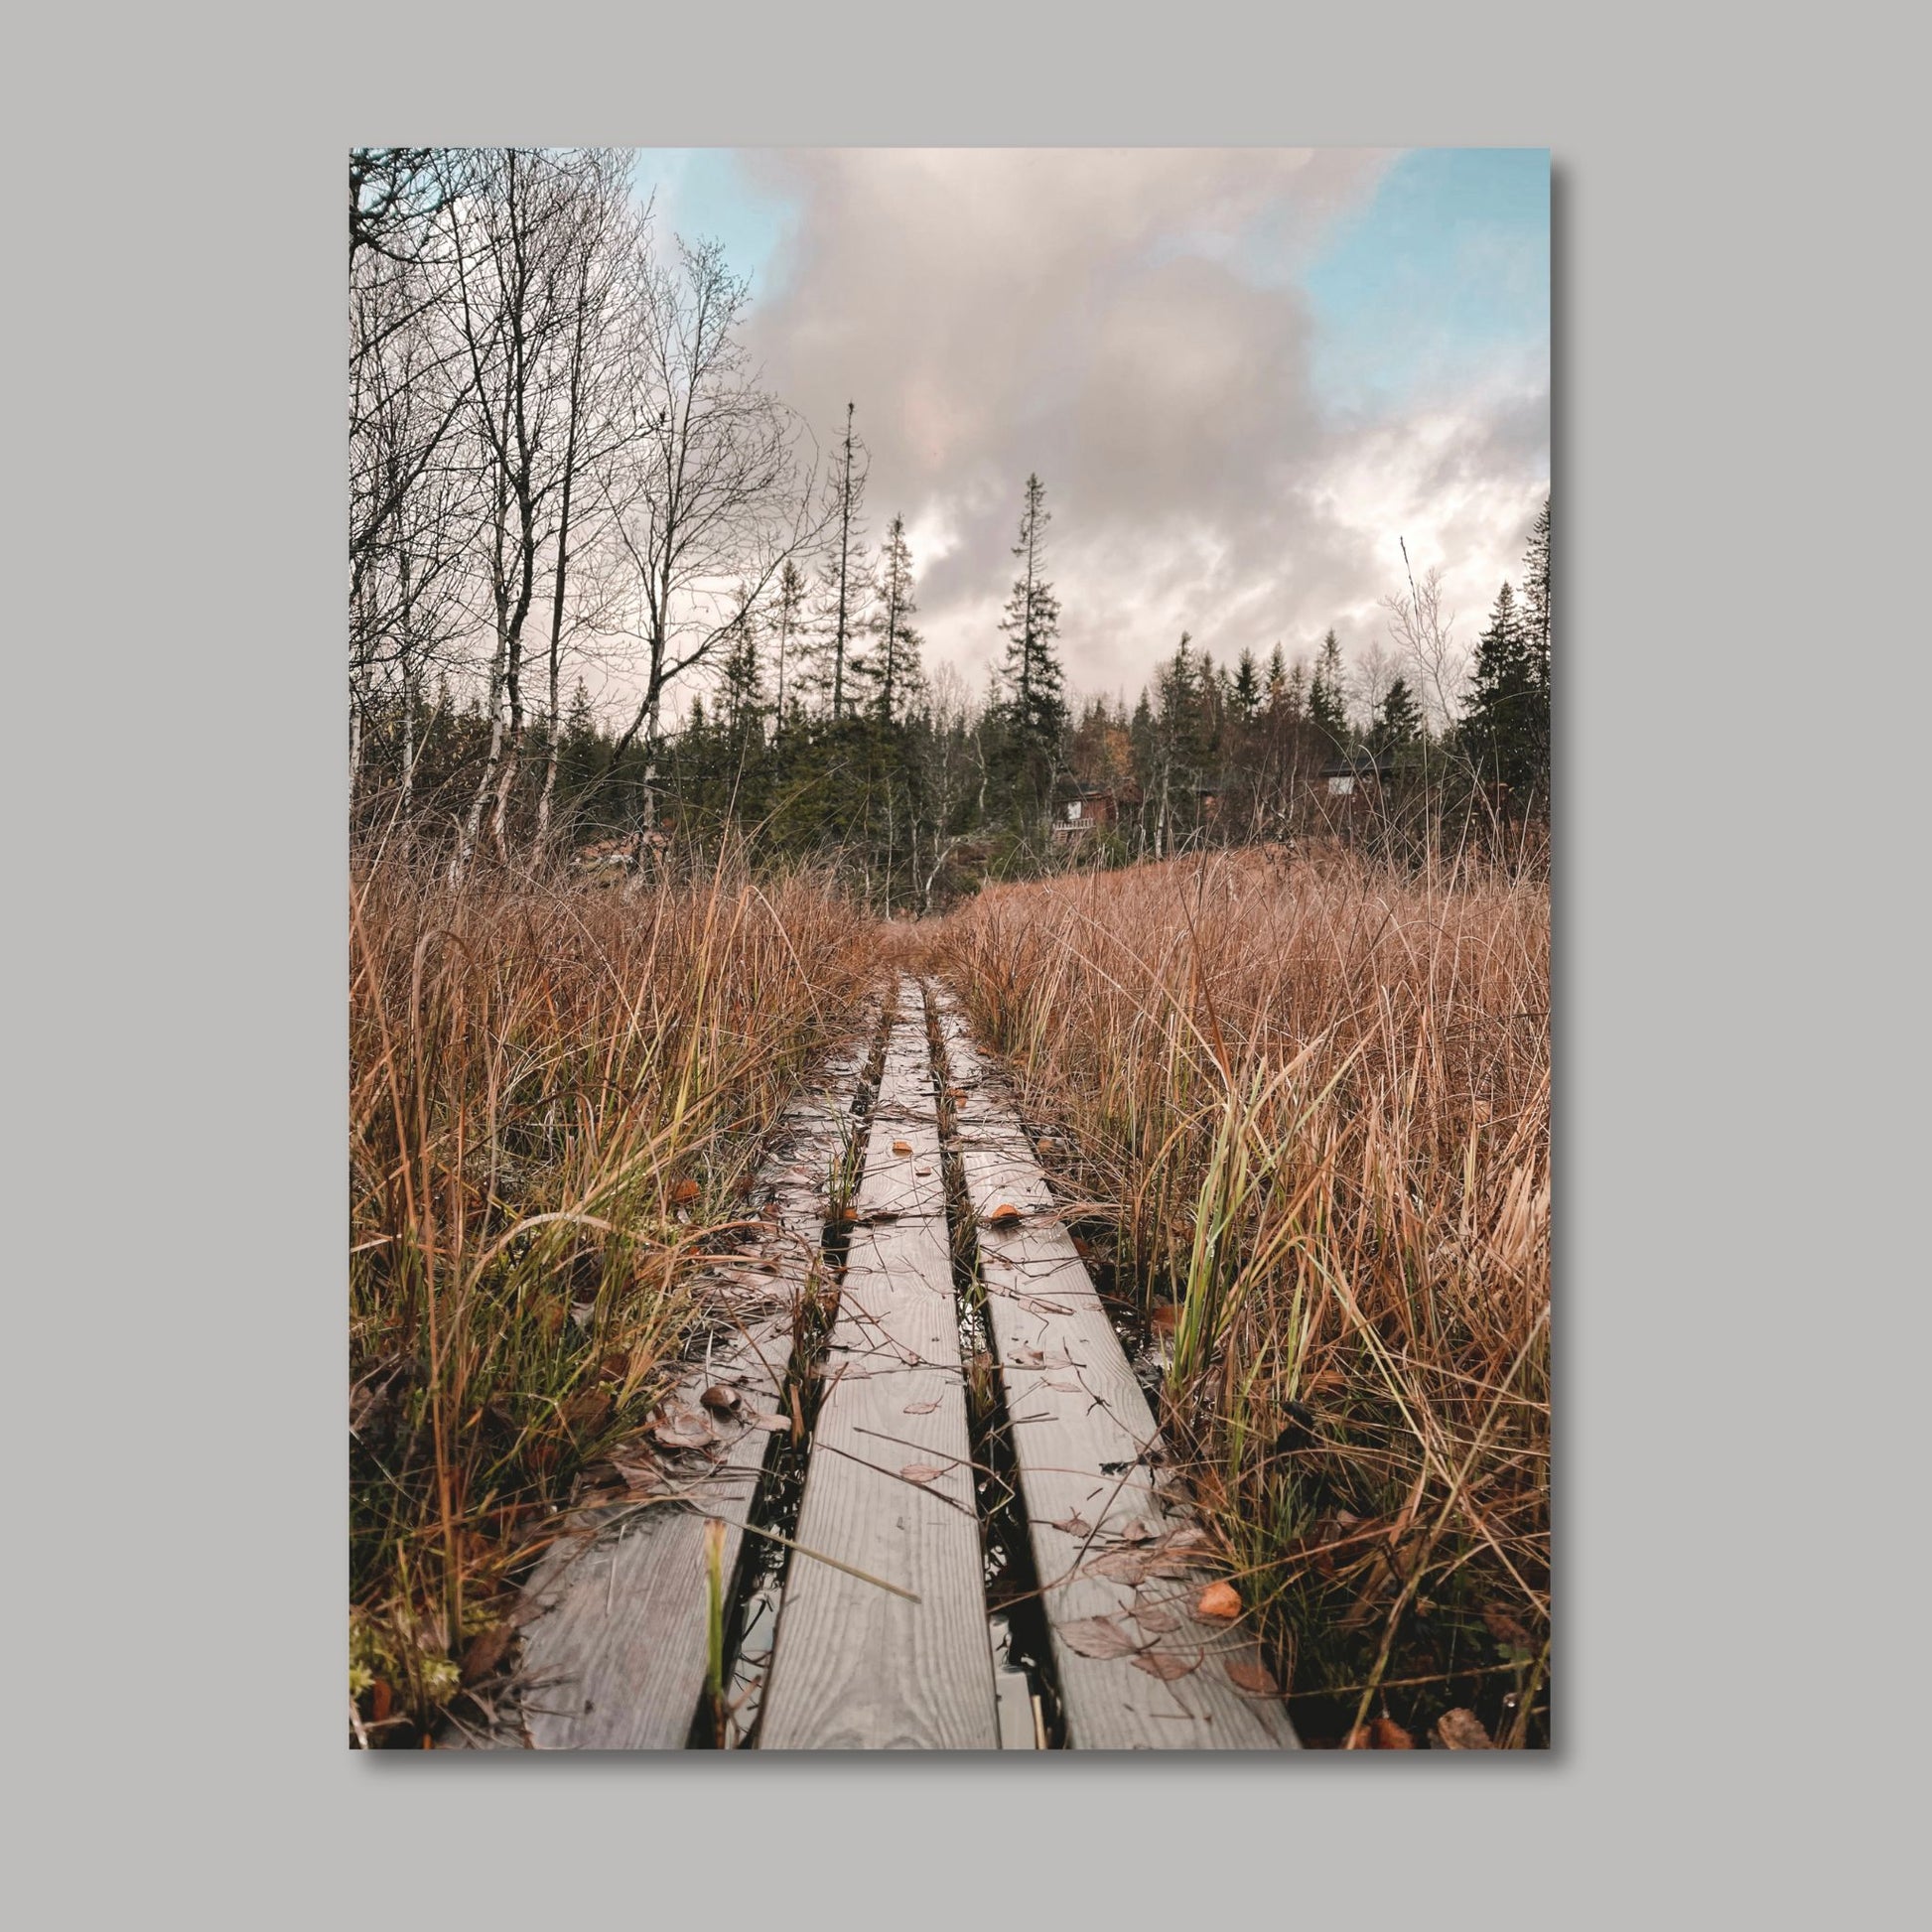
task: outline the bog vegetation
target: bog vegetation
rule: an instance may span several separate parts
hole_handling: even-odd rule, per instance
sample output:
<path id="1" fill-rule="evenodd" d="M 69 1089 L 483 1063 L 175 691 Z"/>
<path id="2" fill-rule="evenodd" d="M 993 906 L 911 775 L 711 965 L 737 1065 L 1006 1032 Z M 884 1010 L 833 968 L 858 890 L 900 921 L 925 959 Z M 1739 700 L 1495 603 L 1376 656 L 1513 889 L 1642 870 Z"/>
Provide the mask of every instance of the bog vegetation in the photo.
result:
<path id="1" fill-rule="evenodd" d="M 989 890 L 938 927 L 932 946 L 984 1037 L 1014 1062 L 1032 1121 L 1042 1128 L 1122 1306 L 1161 1361 L 1164 1422 L 1221 1535 L 1231 1573 L 1284 1659 L 1305 1736 L 1335 1741 L 1381 1718 L 1420 1734 L 1449 1709 L 1473 1709 L 1506 1743 L 1546 1742 L 1549 1636 L 1549 931 L 1546 888 L 1493 867 L 1459 877 L 1337 858 L 1286 868 L 1248 854 L 1203 856 L 1105 877 Z"/>
<path id="2" fill-rule="evenodd" d="M 1046 482 L 1014 478 L 1015 546 L 994 679 L 982 693 L 922 663 L 916 559 L 895 505 L 875 546 L 860 403 L 821 444 L 748 362 L 741 334 L 750 292 L 719 251 L 657 234 L 615 151 L 357 150 L 350 171 L 351 1402 L 353 1663 L 358 1725 L 404 1736 L 502 1654 L 507 1586 L 583 1473 L 644 1425 L 680 1354 L 704 1258 L 729 1240 L 759 1141 L 803 1071 L 850 1032 L 888 930 L 958 987 L 985 1041 L 1009 1057 L 1125 1322 L 1158 1361 L 1165 1420 L 1220 1534 L 1229 1572 L 1288 1671 L 1304 1733 L 1340 1740 L 1379 1721 L 1405 1732 L 1467 1707 L 1504 1742 L 1547 1742 L 1549 1627 L 1549 504 L 1472 647 L 1459 644 L 1433 569 L 1391 586 L 1383 639 L 1215 656 L 1183 634 L 1131 709 L 1064 688 Z"/>

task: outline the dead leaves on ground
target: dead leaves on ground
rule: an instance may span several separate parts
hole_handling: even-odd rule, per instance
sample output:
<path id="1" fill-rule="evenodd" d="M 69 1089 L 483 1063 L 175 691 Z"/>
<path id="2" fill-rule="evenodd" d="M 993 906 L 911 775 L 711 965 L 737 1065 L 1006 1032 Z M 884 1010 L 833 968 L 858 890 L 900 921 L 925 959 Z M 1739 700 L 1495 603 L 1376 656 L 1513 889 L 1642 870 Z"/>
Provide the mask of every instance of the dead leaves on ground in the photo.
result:
<path id="1" fill-rule="evenodd" d="M 1440 1747 L 1449 1749 L 1494 1749 L 1494 1744 L 1485 1727 L 1472 1712 L 1465 1708 L 1457 1708 L 1445 1713 L 1438 1721 L 1433 1734 Z"/>
<path id="2" fill-rule="evenodd" d="M 929 1484 L 947 1472 L 943 1466 L 924 1464 L 911 1464 L 902 1466 L 898 1472 L 904 1480 L 921 1485 Z"/>

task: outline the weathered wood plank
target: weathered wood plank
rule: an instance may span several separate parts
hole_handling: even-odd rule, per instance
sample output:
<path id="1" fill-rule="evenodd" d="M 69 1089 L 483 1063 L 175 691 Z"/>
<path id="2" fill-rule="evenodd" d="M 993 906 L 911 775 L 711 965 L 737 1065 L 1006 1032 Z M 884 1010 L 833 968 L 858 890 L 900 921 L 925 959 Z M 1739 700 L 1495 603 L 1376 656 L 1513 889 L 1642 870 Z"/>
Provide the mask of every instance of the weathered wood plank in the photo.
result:
<path id="1" fill-rule="evenodd" d="M 737 1389 L 740 1420 L 719 1420 L 715 1461 L 704 1451 L 666 1457 L 666 1487 L 677 1500 L 603 1510 L 541 1566 L 525 1591 L 530 1605 L 517 1687 L 489 1735 L 455 1733 L 454 1744 L 554 1749 L 652 1750 L 684 1748 L 702 1699 L 707 1661 L 707 1598 L 703 1525 L 708 1515 L 727 1524 L 723 1564 L 730 1580 L 769 1444 L 768 1434 L 746 1421 L 777 1407 L 790 1346 L 791 1304 L 818 1259 L 829 1206 L 829 1176 L 851 1130 L 854 1086 L 876 1027 L 853 1048 L 835 1058 L 782 1116 L 759 1177 L 773 1219 L 770 1233 L 718 1273 L 717 1318 L 706 1354 L 680 1384 L 673 1402 L 691 1410 L 710 1384 Z"/>
<path id="2" fill-rule="evenodd" d="M 789 1561 L 758 1739 L 760 1748 L 998 1748 L 1000 1739 L 957 1320 L 935 1096 L 918 991 L 901 980 L 861 1184 L 797 1531 L 797 1543 L 915 1594 L 916 1602 L 799 1554 Z"/>
<path id="3" fill-rule="evenodd" d="M 977 1230 L 982 1277 L 1070 1742 L 1076 1748 L 1293 1748 L 1299 1743 L 1281 1701 L 1253 1696 L 1229 1677 L 1228 1668 L 1258 1662 L 1255 1642 L 1243 1626 L 1206 1622 L 1191 1614 L 1205 1578 L 1185 1573 L 1181 1551 L 1199 1527 L 1178 1485 L 1160 1466 L 1160 1440 L 1152 1413 L 1069 1234 L 1055 1215 L 1053 1194 L 1007 1097 L 994 1088 L 950 992 L 930 991 L 952 1079 L 957 1147 Z M 1172 1680 L 1152 1674 L 1128 1655 L 1094 1657 L 1096 1617 L 1105 1617 Z M 1019 1219 L 994 1218 L 1002 1207 L 1020 1209 Z"/>

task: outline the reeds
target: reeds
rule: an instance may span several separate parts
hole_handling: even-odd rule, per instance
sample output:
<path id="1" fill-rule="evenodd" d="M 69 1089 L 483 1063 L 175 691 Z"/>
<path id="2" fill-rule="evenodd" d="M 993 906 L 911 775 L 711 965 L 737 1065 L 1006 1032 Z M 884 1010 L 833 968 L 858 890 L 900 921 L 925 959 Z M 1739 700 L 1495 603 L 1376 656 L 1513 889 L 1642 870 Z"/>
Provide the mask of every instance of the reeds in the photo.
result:
<path id="1" fill-rule="evenodd" d="M 759 883 L 742 864 L 600 890 L 561 876 L 477 875 L 460 887 L 429 869 L 387 859 L 353 867 L 350 917 L 351 1681 L 365 1731 L 419 1725 L 498 1653 L 505 1582 L 583 1469 L 646 1421 L 664 1390 L 693 1315 L 693 1285 L 708 1256 L 733 1240 L 763 1133 L 812 1059 L 849 1034 L 868 964 L 869 930 L 824 883 L 808 878 Z"/>
<path id="2" fill-rule="evenodd" d="M 1448 877 L 1385 871 L 1336 853 L 1317 866 L 1233 854 L 989 891 L 942 925 L 934 949 L 987 1040 L 1013 1060 L 1031 1116 L 1067 1137 L 1074 1192 L 1111 1205 L 1118 1276 L 1166 1350 L 1164 1421 L 1222 1539 L 1230 1570 L 1289 1670 L 1304 1734 L 1359 1743 L 1434 1724 L 1448 1709 L 1475 1709 L 1499 1744 L 1546 1743 L 1549 1631 L 1549 937 L 1547 886 L 1501 872 Z"/>

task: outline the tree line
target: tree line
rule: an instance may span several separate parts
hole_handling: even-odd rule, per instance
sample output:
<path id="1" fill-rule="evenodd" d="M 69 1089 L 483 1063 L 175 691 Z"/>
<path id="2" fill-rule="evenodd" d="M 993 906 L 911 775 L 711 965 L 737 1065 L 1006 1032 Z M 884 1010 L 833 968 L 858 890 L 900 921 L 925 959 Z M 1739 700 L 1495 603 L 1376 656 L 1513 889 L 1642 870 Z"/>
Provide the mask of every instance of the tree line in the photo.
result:
<path id="1" fill-rule="evenodd" d="M 854 402 L 829 452 L 752 367 L 742 337 L 750 290 L 714 244 L 659 239 L 621 151 L 356 149 L 350 157 L 349 773 L 357 834 L 426 842 L 456 869 L 593 845 L 634 865 L 666 841 L 751 833 L 760 851 L 832 862 L 884 910 L 930 910 L 980 882 L 1062 864 L 1162 856 L 1201 842 L 1295 838 L 1324 827 L 1415 848 L 1485 816 L 1492 825 L 1541 817 L 1549 795 L 1549 503 L 1536 525 L 1519 595 L 1507 584 L 1466 662 L 1433 572 L 1388 601 L 1389 636 L 1347 663 L 1332 629 L 1311 659 L 1217 662 L 1185 635 L 1137 702 L 1068 702 L 1046 488 L 1036 474 L 1020 486 L 1002 657 L 983 692 L 923 663 L 915 559 L 899 512 L 872 542 L 869 461 Z M 592 703 L 593 678 L 629 693 L 617 714 Z M 1067 813 L 1085 799 L 1099 824 L 1070 838 Z"/>

